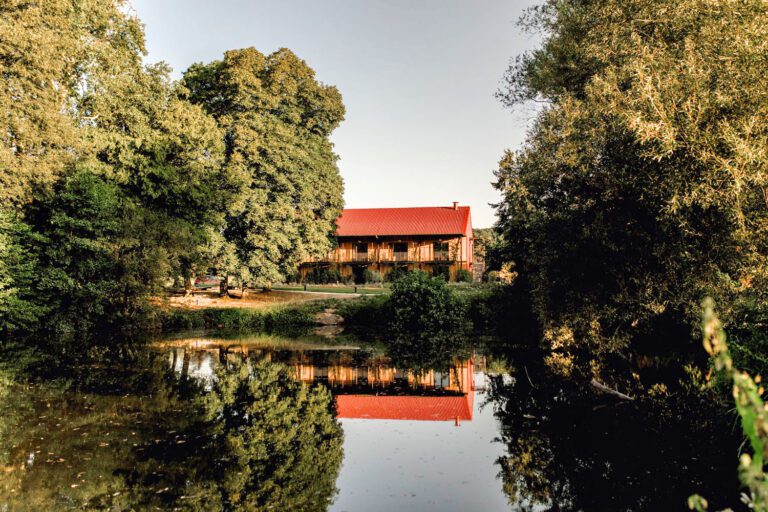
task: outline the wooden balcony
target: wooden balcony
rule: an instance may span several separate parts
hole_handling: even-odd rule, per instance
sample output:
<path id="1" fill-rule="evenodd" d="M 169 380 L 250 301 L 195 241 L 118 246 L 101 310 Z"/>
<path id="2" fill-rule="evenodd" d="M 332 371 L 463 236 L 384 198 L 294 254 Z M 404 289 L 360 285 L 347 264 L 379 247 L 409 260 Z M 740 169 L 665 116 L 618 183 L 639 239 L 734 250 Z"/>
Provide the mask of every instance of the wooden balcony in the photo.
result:
<path id="1" fill-rule="evenodd" d="M 393 252 L 391 261 L 400 262 L 405 262 L 409 261 L 409 254 L 406 250 L 405 252 Z"/>
<path id="2" fill-rule="evenodd" d="M 438 262 L 448 262 L 453 260 L 450 255 L 448 251 L 443 251 L 441 252 L 434 252 L 433 257 L 433 261 Z"/>
<path id="3" fill-rule="evenodd" d="M 410 245 L 407 250 L 394 250 L 391 245 L 378 247 L 370 245 L 367 252 L 358 251 L 355 247 L 340 247 L 323 256 L 309 259 L 303 263 L 310 264 L 373 264 L 377 263 L 386 264 L 414 264 L 418 263 L 431 264 L 450 264 L 458 261 L 457 256 L 453 250 L 432 250 L 432 242 L 421 245 Z"/>
<path id="4" fill-rule="evenodd" d="M 349 256 L 341 256 L 334 254 L 330 254 L 324 257 L 314 258 L 309 259 L 304 263 L 325 263 L 349 264 L 396 263 L 452 263 L 457 261 L 457 259 L 446 254 L 436 254 L 432 257 L 423 257 L 419 258 L 417 254 L 406 252 L 394 252 L 396 253 L 382 254 L 377 258 L 375 254 L 360 254 Z"/>

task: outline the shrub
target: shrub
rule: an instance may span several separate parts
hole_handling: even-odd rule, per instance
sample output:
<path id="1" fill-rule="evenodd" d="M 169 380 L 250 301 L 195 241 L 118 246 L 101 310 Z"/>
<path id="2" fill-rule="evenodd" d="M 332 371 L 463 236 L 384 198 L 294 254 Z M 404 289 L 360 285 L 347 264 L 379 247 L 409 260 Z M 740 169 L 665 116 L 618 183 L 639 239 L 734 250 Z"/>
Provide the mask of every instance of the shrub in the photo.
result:
<path id="1" fill-rule="evenodd" d="M 394 266 L 386 276 L 386 282 L 394 282 L 401 278 L 409 273 L 408 267 L 403 266 Z"/>
<path id="2" fill-rule="evenodd" d="M 356 327 L 364 327 L 366 330 L 373 331 L 383 330 L 388 327 L 391 317 L 391 309 L 388 295 L 368 295 L 355 300 L 348 300 L 338 301 L 336 307 L 338 314 L 344 318 L 345 325 Z"/>
<path id="3" fill-rule="evenodd" d="M 739 459 L 739 477 L 742 484 L 748 491 L 742 494 L 741 500 L 750 510 L 768 511 L 768 476 L 765 469 L 764 459 L 768 449 L 768 433 L 765 426 L 768 422 L 768 407 L 761 396 L 764 392 L 759 376 L 753 377 L 749 374 L 736 368 L 733 363 L 722 325 L 714 310 L 714 301 L 710 298 L 706 298 L 703 305 L 703 345 L 711 357 L 717 377 L 730 385 L 740 419 L 742 428 L 751 450 L 744 450 Z M 689 509 L 705 512 L 708 507 L 707 501 L 699 495 L 694 495 L 689 498 Z"/>
<path id="4" fill-rule="evenodd" d="M 446 368 L 450 363 L 453 355 L 464 348 L 467 324 L 463 303 L 455 298 L 447 284 L 442 278 L 431 277 L 422 271 L 413 271 L 394 282 L 390 299 L 391 318 L 389 329 L 392 337 L 390 354 L 397 365 L 416 370 L 427 368 Z"/>
<path id="5" fill-rule="evenodd" d="M 456 282 L 462 282 L 469 283 L 473 282 L 473 275 L 469 270 L 465 269 L 458 269 L 455 278 Z"/>
<path id="6" fill-rule="evenodd" d="M 382 282 L 382 276 L 379 271 L 375 270 L 366 269 L 363 274 L 364 282 L 368 284 L 378 284 Z"/>
<path id="7" fill-rule="evenodd" d="M 211 329 L 270 331 L 300 331 L 314 324 L 312 315 L 319 306 L 311 304 L 292 307 L 287 307 L 264 309 L 235 309 L 213 308 L 194 310 L 173 309 L 160 313 L 159 323 L 164 331 L 198 329 L 202 328 Z"/>
<path id="8" fill-rule="evenodd" d="M 337 269 L 325 268 L 313 268 L 307 275 L 306 282 L 312 284 L 335 284 L 343 281 L 342 277 Z"/>
<path id="9" fill-rule="evenodd" d="M 435 265 L 432 270 L 432 276 L 441 278 L 446 281 L 450 281 L 450 267 L 447 265 Z"/>

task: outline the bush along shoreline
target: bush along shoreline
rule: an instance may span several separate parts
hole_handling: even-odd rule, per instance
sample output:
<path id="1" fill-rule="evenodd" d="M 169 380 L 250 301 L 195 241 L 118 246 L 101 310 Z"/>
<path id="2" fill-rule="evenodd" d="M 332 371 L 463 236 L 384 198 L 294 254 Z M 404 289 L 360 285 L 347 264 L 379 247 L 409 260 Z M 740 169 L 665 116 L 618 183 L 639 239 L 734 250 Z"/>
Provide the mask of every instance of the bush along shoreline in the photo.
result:
<path id="1" fill-rule="evenodd" d="M 151 323 L 152 331 L 169 332 L 196 329 L 215 329 L 238 330 L 269 331 L 277 330 L 284 331 L 294 331 L 309 328 L 315 324 L 314 315 L 326 308 L 331 306 L 333 301 L 325 300 L 301 304 L 283 305 L 257 309 L 239 308 L 216 308 L 190 309 L 172 308 L 157 310 L 155 319 Z"/>

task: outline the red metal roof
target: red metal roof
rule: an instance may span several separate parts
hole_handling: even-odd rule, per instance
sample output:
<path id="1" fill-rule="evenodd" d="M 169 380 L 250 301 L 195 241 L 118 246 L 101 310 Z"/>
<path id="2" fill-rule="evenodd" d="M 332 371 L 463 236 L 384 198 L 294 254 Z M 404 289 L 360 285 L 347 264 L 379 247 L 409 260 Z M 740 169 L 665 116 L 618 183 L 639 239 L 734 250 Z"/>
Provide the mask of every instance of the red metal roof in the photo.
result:
<path id="1" fill-rule="evenodd" d="M 440 421 L 452 421 L 457 418 L 467 421 L 472 420 L 474 390 L 463 396 L 389 396 L 361 395 L 336 395 L 337 417 L 342 418 L 405 420 Z"/>
<path id="2" fill-rule="evenodd" d="M 343 237 L 358 236 L 458 235 L 466 234 L 471 226 L 470 222 L 470 207 L 466 206 L 449 207 L 442 207 L 373 208 L 367 209 L 345 209 L 337 221 L 337 236 Z"/>

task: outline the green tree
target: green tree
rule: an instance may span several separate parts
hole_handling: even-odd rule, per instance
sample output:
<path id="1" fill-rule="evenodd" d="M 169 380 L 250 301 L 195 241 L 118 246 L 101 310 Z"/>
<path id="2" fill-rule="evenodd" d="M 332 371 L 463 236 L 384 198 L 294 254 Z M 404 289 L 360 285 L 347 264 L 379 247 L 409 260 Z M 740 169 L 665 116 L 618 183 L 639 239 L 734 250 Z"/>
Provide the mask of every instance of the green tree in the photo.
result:
<path id="1" fill-rule="evenodd" d="M 32 326 L 34 317 L 50 313 L 52 320 L 39 327 L 63 333 L 86 334 L 94 329 L 135 323 L 148 295 L 176 276 L 188 277 L 210 266 L 205 250 L 223 227 L 225 207 L 235 188 L 224 162 L 224 137 L 213 118 L 184 99 L 186 90 L 170 81 L 167 64 L 143 65 L 144 41 L 140 22 L 127 14 L 122 0 L 92 3 L 55 2 L 44 7 L 35 2 L 11 2 L 3 12 L 1 27 L 8 35 L 0 49 L 9 63 L 1 95 L 9 113 L 2 157 L 12 171 L 2 175 L 8 182 L 0 246 L 0 329 L 7 331 Z M 40 45 L 25 55 L 22 50 L 34 44 Z"/>
<path id="2" fill-rule="evenodd" d="M 29 239 L 29 226 L 19 220 L 16 213 L 8 209 L 0 208 L 0 333 L 5 340 L 14 332 L 31 329 L 39 318 L 45 311 L 35 303 L 34 298 L 25 295 L 25 289 L 34 282 L 37 261 L 34 253 L 30 253 L 24 246 L 24 242 Z"/>
<path id="3" fill-rule="evenodd" d="M 23 204 L 31 200 L 35 193 L 52 185 L 85 150 L 78 118 L 74 115 L 81 92 L 125 61 L 137 62 L 144 50 L 143 34 L 139 20 L 125 14 L 126 1 L 122 0 L 91 2 L 60 0 L 33 1 L 5 0 L 0 7 L 0 58 L 4 64 L 0 84 L 0 109 L 4 113 L 0 126 L 0 201 L 5 206 Z"/>
<path id="4" fill-rule="evenodd" d="M 550 348 L 592 355 L 652 344 L 661 335 L 665 341 L 692 340 L 698 316 L 698 303 L 705 294 L 717 295 L 727 322 L 735 325 L 748 318 L 743 304 L 765 304 L 767 203 L 768 93 L 761 70 L 768 62 L 765 44 L 768 6 L 758 1 L 719 2 L 647 0 L 581 2 L 574 0 L 551 0 L 531 11 L 523 23 L 546 34 L 541 48 L 518 58 L 509 71 L 500 98 L 510 106 L 533 98 L 545 103 L 522 150 L 503 155 L 495 184 L 502 193 L 498 225 L 505 239 L 504 257 L 517 263 Z"/>
<path id="5" fill-rule="evenodd" d="M 328 137 L 343 119 L 344 109 L 338 89 L 317 82 L 312 69 L 289 50 L 282 49 L 266 57 L 253 48 L 225 52 L 223 60 L 193 65 L 183 76 L 192 102 L 203 106 L 218 122 L 224 132 L 227 172 L 235 177 L 244 194 L 232 202 L 224 235 L 232 250 L 222 249 L 237 256 L 236 261 L 221 257 L 223 274 L 239 272 L 242 279 L 255 283 L 268 283 L 295 272 L 296 265 L 308 256 L 326 253 L 330 248 L 330 236 L 335 232 L 335 221 L 341 211 L 343 186 L 336 163 L 337 158 Z"/>

